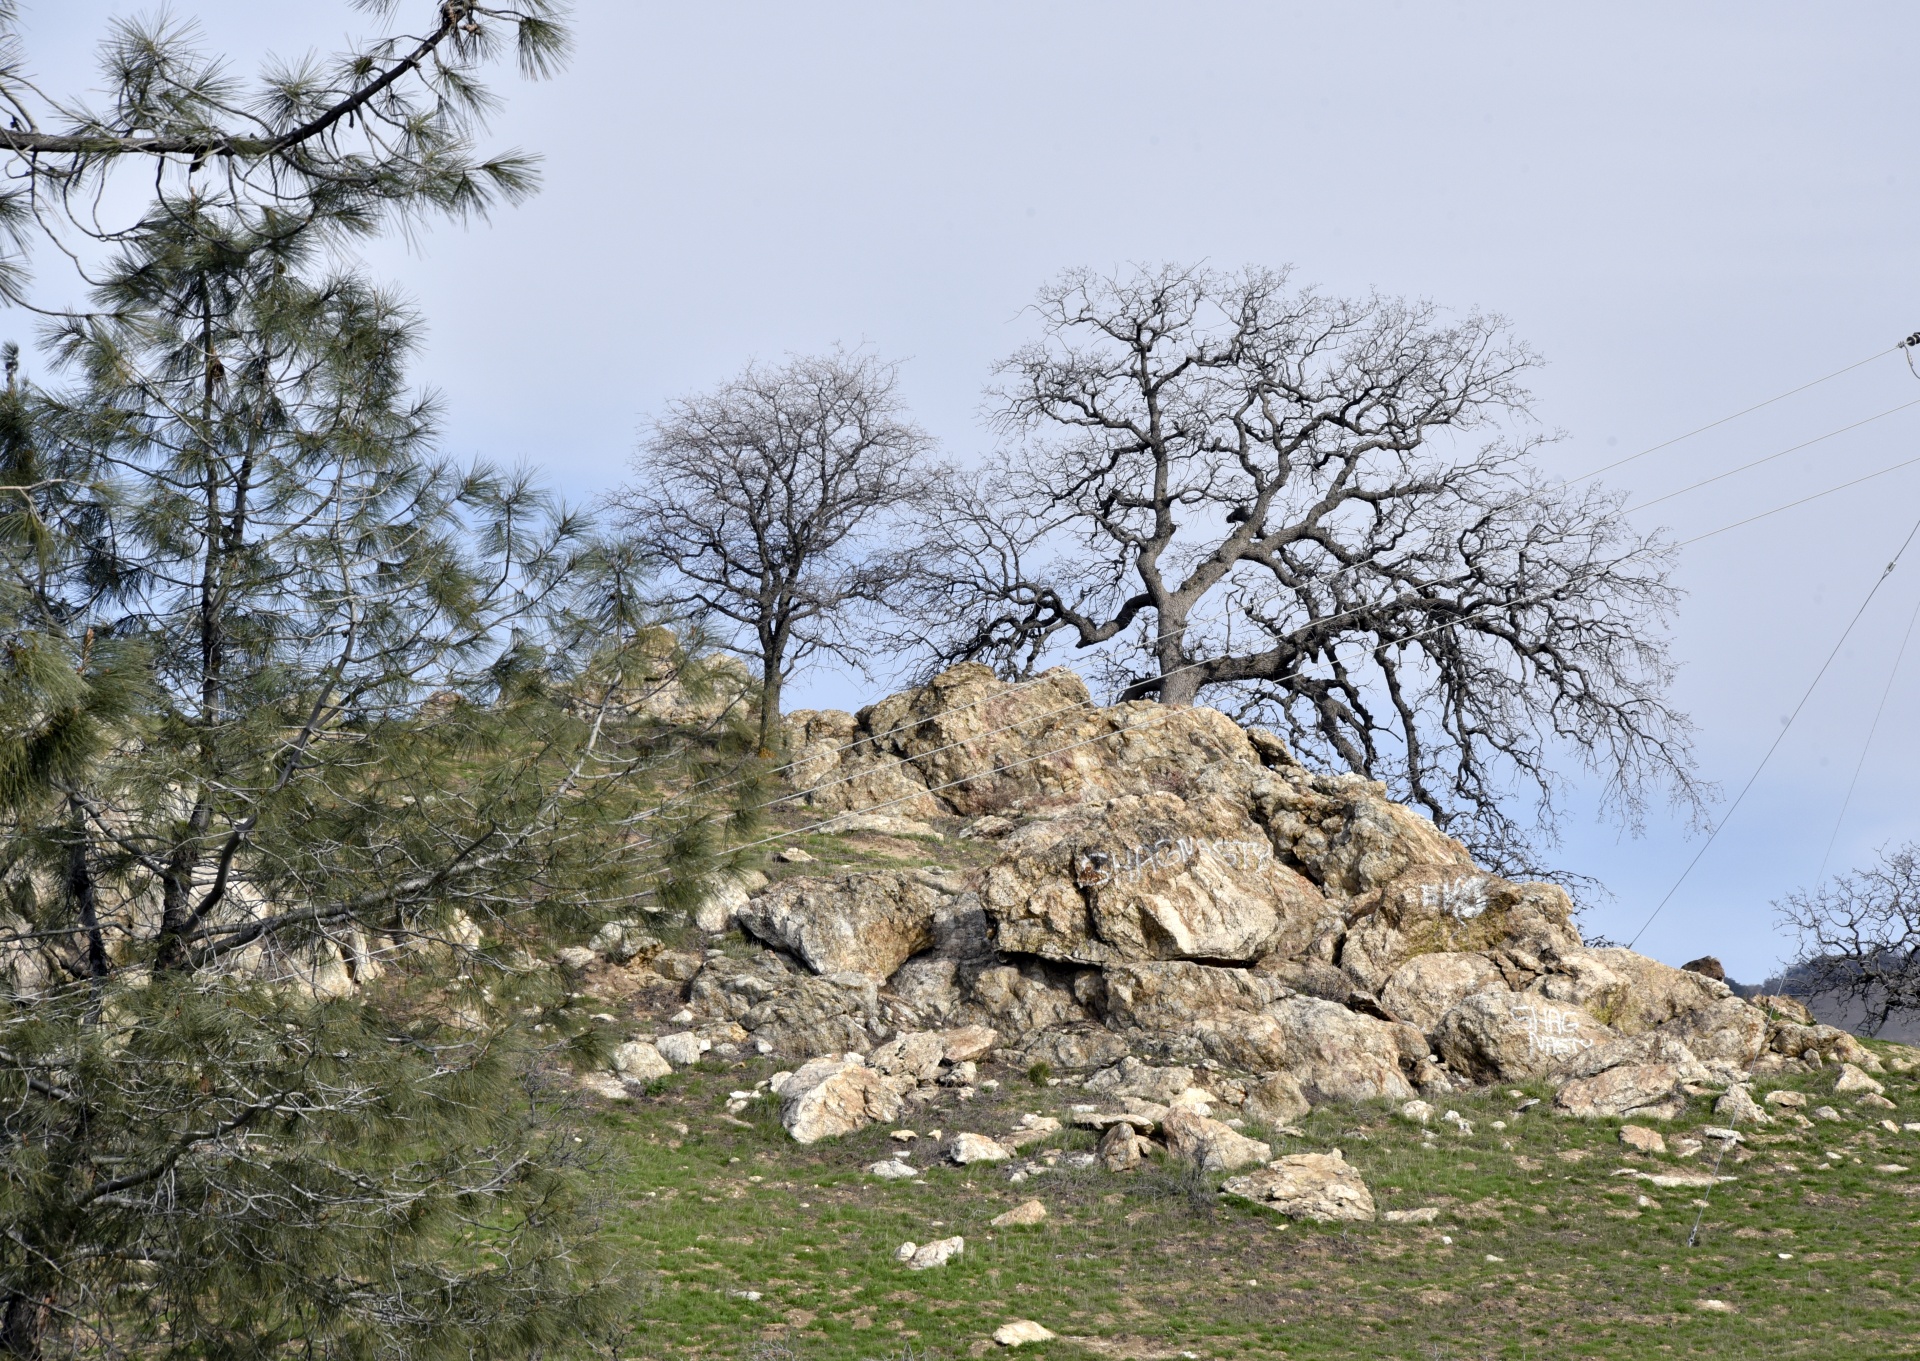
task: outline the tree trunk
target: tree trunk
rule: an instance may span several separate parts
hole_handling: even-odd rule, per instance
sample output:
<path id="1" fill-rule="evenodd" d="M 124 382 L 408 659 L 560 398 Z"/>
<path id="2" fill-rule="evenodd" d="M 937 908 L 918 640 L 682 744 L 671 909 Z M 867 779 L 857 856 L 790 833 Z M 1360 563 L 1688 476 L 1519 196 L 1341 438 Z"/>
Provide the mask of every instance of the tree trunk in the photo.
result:
<path id="1" fill-rule="evenodd" d="M 48 1316 L 47 1301 L 15 1292 L 8 1292 L 4 1312 L 0 1317 L 0 1356 L 28 1361 L 38 1361 L 43 1354 L 42 1343 Z"/>
<path id="2" fill-rule="evenodd" d="M 1163 605 L 1155 613 L 1157 636 L 1153 650 L 1160 672 L 1158 698 L 1161 703 L 1177 707 L 1190 706 L 1197 697 L 1202 678 L 1200 668 L 1191 665 L 1184 646 L 1186 619 L 1185 606 L 1174 611 Z"/>
<path id="3" fill-rule="evenodd" d="M 779 664 L 774 658 L 768 657 L 764 666 L 759 718 L 759 741 L 760 753 L 764 758 L 774 755 L 779 741 L 781 724 L 781 699 L 782 681 Z"/>

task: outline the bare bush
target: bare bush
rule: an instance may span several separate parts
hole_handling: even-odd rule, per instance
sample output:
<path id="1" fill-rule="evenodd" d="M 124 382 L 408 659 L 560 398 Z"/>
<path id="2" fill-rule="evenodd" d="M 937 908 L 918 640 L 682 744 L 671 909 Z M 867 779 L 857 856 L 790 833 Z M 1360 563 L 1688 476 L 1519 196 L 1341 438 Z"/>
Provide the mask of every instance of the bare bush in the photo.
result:
<path id="1" fill-rule="evenodd" d="M 1890 852 L 1883 852 L 1875 865 L 1836 877 L 1813 891 L 1796 891 L 1774 904 L 1777 920 L 1799 937 L 1799 959 L 1793 974 L 1798 988 L 1849 1002 L 1862 1009 L 1865 1031 L 1876 1035 L 1895 1016 L 1920 1010 L 1920 846 L 1910 843 Z"/>

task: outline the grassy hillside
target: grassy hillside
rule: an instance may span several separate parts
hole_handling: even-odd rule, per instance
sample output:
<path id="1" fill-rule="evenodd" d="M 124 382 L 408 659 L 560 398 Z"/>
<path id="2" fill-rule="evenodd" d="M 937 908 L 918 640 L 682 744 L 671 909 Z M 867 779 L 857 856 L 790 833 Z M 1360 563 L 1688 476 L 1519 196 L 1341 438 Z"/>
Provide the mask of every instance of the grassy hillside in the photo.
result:
<path id="1" fill-rule="evenodd" d="M 1636 1154 L 1618 1141 L 1619 1121 L 1582 1123 L 1549 1114 L 1550 1088 L 1497 1087 L 1446 1102 L 1473 1126 L 1465 1137 L 1440 1121 L 1426 1132 L 1385 1108 L 1325 1106 L 1272 1140 L 1275 1154 L 1340 1148 L 1366 1178 L 1383 1210 L 1438 1207 L 1434 1223 L 1313 1226 L 1220 1198 L 1218 1182 L 1165 1163 L 1122 1175 L 1073 1164 L 1094 1138 L 1071 1128 L 997 1166 L 937 1167 L 923 1137 L 912 1161 L 928 1168 L 917 1182 L 882 1182 L 862 1170 L 895 1146 L 886 1127 L 807 1148 L 789 1140 L 765 1097 L 729 1116 L 724 1103 L 776 1070 L 771 1059 L 686 1069 L 596 1116 L 620 1163 L 613 1233 L 652 1285 L 622 1356 L 798 1357 L 803 1361 L 992 1354 L 992 1330 L 1013 1318 L 1036 1319 L 1061 1337 L 1019 1351 L 1055 1357 L 1806 1357 L 1920 1355 L 1920 1132 L 1882 1127 L 1920 1119 L 1920 1095 L 1911 1076 L 1885 1079 L 1898 1110 L 1865 1110 L 1831 1094 L 1833 1073 L 1755 1082 L 1755 1094 L 1789 1085 L 1837 1108 L 1841 1121 L 1750 1130 L 1712 1190 L 1661 1188 L 1621 1172 L 1667 1175 L 1713 1169 L 1714 1144 L 1691 1159 Z M 1085 1092 L 985 1064 L 980 1076 L 1000 1083 L 965 1102 L 950 1094 L 902 1119 L 902 1128 L 1005 1134 L 1028 1112 L 1066 1117 Z M 963 1234 L 967 1250 L 945 1267 L 913 1273 L 893 1259 L 897 1246 Z M 1032 1197 L 1048 1207 L 1038 1226 L 992 1229 L 991 1218 Z M 1663 1130 L 1670 1146 L 1714 1120 L 1705 1096 Z M 1044 1168 L 1013 1185 L 1009 1173 L 1032 1160 Z"/>

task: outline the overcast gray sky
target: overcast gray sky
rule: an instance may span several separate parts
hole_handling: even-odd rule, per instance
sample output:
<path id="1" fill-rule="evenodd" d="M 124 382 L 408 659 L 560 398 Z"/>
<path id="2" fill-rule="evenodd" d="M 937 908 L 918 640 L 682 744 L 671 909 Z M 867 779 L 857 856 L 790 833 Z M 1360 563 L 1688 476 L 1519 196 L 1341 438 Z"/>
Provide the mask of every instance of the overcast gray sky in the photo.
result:
<path id="1" fill-rule="evenodd" d="M 1540 418 L 1568 435 L 1545 459 L 1573 477 L 1877 353 L 1920 326 L 1914 243 L 1920 216 L 1912 95 L 1920 10 L 1888 4 L 1197 4 L 665 4 L 580 0 L 577 55 L 559 81 L 531 86 L 509 76 L 494 140 L 546 155 L 545 192 L 487 226 L 374 250 L 368 263 L 422 304 L 433 337 L 421 377 L 448 397 L 450 452 L 535 464 L 581 499 L 618 480 L 640 424 L 665 398 L 728 376 L 746 360 L 855 342 L 903 360 L 910 404 L 957 458 L 984 450 L 978 398 L 990 364 L 1031 332 L 1021 309 L 1041 281 L 1065 265 L 1170 260 L 1282 264 L 1334 291 L 1377 289 L 1503 312 L 1550 363 L 1535 383 Z M 1919 465 L 1686 548 L 1675 644 L 1705 774 L 1737 793 L 1920 510 Z M 1739 978 L 1760 978 L 1782 954 L 1768 903 L 1814 878 L 1920 588 L 1919 549 L 1888 583 L 1738 815 L 1640 944 L 1670 962 L 1716 952 Z M 1607 475 L 1642 501 L 1920 397 L 1904 359 L 1886 354 L 1850 374 Z M 1639 514 L 1685 539 L 1920 454 L 1916 407 Z M 1902 666 L 1833 856 L 1836 868 L 1920 832 L 1920 644 Z M 1631 937 L 1700 844 L 1657 810 L 1640 840 L 1576 816 L 1561 859 L 1611 886 L 1590 920 L 1611 937 Z M 263 53 L 334 47 L 368 21 L 343 0 L 176 0 L 244 71 Z M 99 0 L 22 0 L 31 64 L 55 90 L 90 81 L 90 48 L 109 16 L 154 8 Z M 795 698 L 852 709 L 871 697 L 842 678 L 823 677 Z"/>

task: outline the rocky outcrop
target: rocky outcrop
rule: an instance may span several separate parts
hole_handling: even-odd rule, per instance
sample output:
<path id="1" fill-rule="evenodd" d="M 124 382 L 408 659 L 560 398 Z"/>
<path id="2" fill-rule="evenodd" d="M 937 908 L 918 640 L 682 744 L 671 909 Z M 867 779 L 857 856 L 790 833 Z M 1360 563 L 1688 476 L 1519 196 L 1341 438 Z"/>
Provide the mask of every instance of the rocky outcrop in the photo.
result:
<path id="1" fill-rule="evenodd" d="M 1229 1093 L 1244 1120 L 1281 1127 L 1318 1101 L 1435 1098 L 1466 1082 L 1551 1081 L 1563 1114 L 1656 1117 L 1679 1110 L 1690 1086 L 1740 1084 L 1757 1071 L 1878 1064 L 1857 1041 L 1782 999 L 1741 1000 L 1722 979 L 1581 941 L 1567 894 L 1553 885 L 1513 882 L 1477 868 L 1460 845 L 1363 778 L 1311 772 L 1276 738 L 1203 708 L 1092 704 L 1079 678 L 1061 669 L 1017 686 L 965 665 L 854 715 L 817 710 L 790 718 L 796 800 L 849 836 L 921 836 L 920 850 L 970 868 L 809 873 L 793 855 L 783 883 L 711 896 L 702 910 L 768 947 L 758 954 L 659 950 L 646 967 L 679 981 L 701 1036 L 729 1026 L 760 1050 L 796 1060 L 833 1057 L 840 1107 L 880 1108 L 933 1081 L 963 1086 L 974 1079 L 923 1035 L 974 1024 L 1000 1032 L 1006 1064 L 1092 1078 L 1104 1162 L 1137 1161 L 1150 1130 L 1185 1149 L 1187 1117 L 1163 1124 L 1177 1106 L 1204 1122 L 1221 1116 L 1183 1103 L 1187 1092 Z M 612 961 L 633 943 L 623 935 L 594 958 Z"/>

